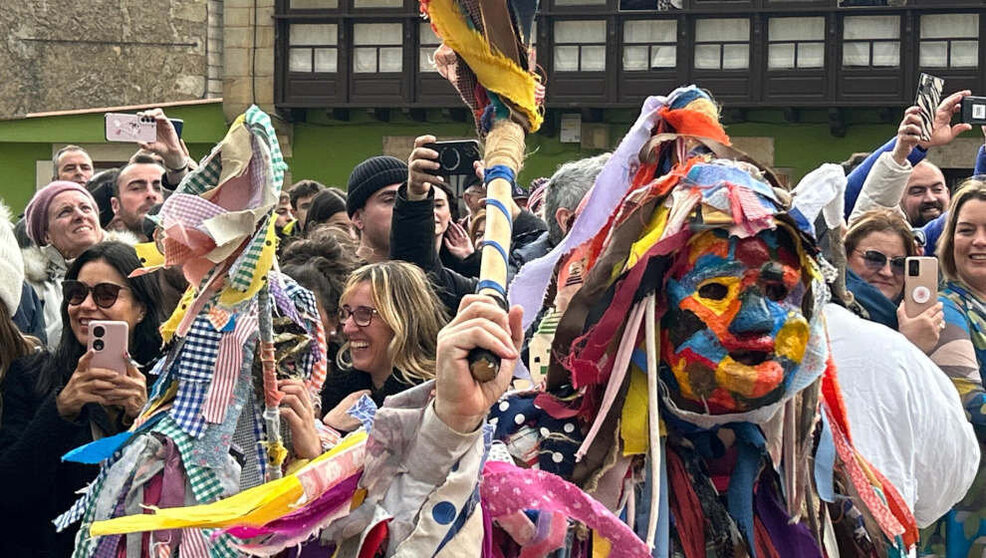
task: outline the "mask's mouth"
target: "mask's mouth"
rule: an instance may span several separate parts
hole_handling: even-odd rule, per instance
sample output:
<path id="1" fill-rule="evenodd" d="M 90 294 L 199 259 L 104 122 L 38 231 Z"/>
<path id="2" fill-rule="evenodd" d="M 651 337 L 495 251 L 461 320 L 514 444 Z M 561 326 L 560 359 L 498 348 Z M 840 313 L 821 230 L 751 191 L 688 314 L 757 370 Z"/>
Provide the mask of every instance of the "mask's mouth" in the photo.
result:
<path id="1" fill-rule="evenodd" d="M 756 366 L 766 361 L 770 355 L 770 353 L 766 351 L 744 350 L 730 351 L 729 354 L 730 358 L 736 362 L 738 362 L 748 366 Z"/>

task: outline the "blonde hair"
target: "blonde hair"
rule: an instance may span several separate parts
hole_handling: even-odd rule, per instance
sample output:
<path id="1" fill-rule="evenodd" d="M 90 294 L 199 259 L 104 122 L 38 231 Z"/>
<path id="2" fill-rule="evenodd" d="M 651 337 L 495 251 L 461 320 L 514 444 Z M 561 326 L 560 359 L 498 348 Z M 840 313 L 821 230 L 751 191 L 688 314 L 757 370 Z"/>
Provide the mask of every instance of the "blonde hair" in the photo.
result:
<path id="1" fill-rule="evenodd" d="M 382 319 L 394 333 L 386 349 L 396 371 L 406 383 L 418 383 L 435 377 L 435 359 L 438 333 L 448 320 L 442 303 L 435 294 L 423 271 L 411 264 L 399 261 L 386 261 L 359 267 L 350 277 L 340 298 L 340 303 L 348 298 L 354 289 L 364 283 L 369 283 L 372 299 L 377 312 L 375 319 Z M 337 361 L 340 367 L 349 368 L 349 341 L 339 351 Z"/>
<path id="2" fill-rule="evenodd" d="M 963 182 L 952 197 L 945 226 L 937 245 L 936 252 L 941 269 L 946 278 L 953 281 L 959 280 L 954 255 L 954 237 L 960 211 L 963 205 L 970 200 L 986 201 L 986 181 L 981 178 L 971 178 Z"/>
<path id="3" fill-rule="evenodd" d="M 847 257 L 853 252 L 861 241 L 870 234 L 877 232 L 889 232 L 895 234 L 901 239 L 907 256 L 919 256 L 915 243 L 914 235 L 909 224 L 899 213 L 889 209 L 882 208 L 870 210 L 862 214 L 852 225 L 847 232 L 843 241 Z"/>

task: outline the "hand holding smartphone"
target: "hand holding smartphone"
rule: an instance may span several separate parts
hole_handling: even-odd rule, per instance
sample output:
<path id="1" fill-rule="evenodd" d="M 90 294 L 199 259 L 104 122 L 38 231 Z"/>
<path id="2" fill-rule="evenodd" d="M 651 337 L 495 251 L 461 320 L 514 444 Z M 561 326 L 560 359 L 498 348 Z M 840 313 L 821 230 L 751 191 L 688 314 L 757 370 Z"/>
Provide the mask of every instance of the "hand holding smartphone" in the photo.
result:
<path id="1" fill-rule="evenodd" d="M 128 351 L 129 327 L 127 322 L 94 320 L 88 323 L 88 348 L 94 352 L 90 367 L 112 370 L 125 375 L 128 367 L 128 361 L 127 357 Z"/>

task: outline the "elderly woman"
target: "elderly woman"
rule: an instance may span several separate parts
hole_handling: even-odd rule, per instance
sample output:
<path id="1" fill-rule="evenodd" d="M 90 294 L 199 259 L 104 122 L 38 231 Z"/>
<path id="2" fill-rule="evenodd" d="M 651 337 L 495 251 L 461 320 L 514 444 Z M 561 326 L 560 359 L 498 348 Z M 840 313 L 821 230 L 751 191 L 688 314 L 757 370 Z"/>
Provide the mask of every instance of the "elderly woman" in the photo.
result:
<path id="1" fill-rule="evenodd" d="M 63 324 L 59 314 L 62 298 L 62 284 L 66 271 L 74 259 L 91 246 L 105 239 L 123 240 L 132 244 L 137 241 L 124 233 L 106 233 L 100 228 L 98 204 L 88 190 L 74 182 L 56 181 L 47 185 L 36 193 L 25 210 L 26 232 L 35 245 L 23 250 L 26 279 L 35 290 L 43 305 L 48 347 L 55 349 L 60 338 Z"/>
<path id="2" fill-rule="evenodd" d="M 930 356 L 953 381 L 961 396 L 968 417 L 972 422 L 982 450 L 986 452 L 986 393 L 983 387 L 986 370 L 986 181 L 974 178 L 966 181 L 953 197 L 944 230 L 937 249 L 941 268 L 948 281 L 940 294 L 940 301 L 944 303 L 946 325 L 934 350 Z M 977 479 L 963 501 L 943 518 L 932 537 L 926 537 L 935 554 L 949 558 L 981 555 L 986 549 L 983 539 L 986 535 L 986 464 L 981 462 Z"/>
<path id="3" fill-rule="evenodd" d="M 0 530 L 0 556 L 67 556 L 71 553 L 74 532 L 56 533 L 51 520 L 71 506 L 77 491 L 91 482 L 97 472 L 94 467 L 61 461 L 61 455 L 76 447 L 126 430 L 147 400 L 147 383 L 141 369 L 160 356 L 161 337 L 157 330 L 161 319 L 158 305 L 161 295 L 153 276 L 127 277 L 141 265 L 133 248 L 118 242 L 99 243 L 79 255 L 68 269 L 63 282 L 64 296 L 60 308 L 59 323 L 65 323 L 56 351 L 44 351 L 14 360 L 4 379 L 4 402 L 0 427 L 0 491 L 6 494 L 0 507 L 0 515 L 9 519 Z M 86 349 L 90 320 L 115 320 L 129 323 L 130 363 L 126 370 L 110 370 L 92 366 L 94 352 Z M 82 199 L 71 210 L 81 215 Z"/>
<path id="4" fill-rule="evenodd" d="M 905 313 L 901 302 L 904 283 L 904 272 L 906 257 L 919 255 L 911 229 L 902 216 L 890 210 L 876 209 L 867 212 L 857 219 L 847 233 L 844 240 L 847 262 L 847 286 L 865 319 L 877 322 L 899 331 L 926 354 L 936 346 L 944 320 L 941 304 L 936 305 L 919 315 L 912 318 Z"/>

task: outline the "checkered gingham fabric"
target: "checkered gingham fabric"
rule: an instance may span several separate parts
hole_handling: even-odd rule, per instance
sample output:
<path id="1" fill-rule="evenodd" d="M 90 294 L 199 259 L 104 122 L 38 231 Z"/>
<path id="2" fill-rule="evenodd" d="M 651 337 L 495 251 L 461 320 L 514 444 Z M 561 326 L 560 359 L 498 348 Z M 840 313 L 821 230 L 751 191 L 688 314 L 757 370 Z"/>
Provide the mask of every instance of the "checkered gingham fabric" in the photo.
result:
<path id="1" fill-rule="evenodd" d="M 246 111 L 245 120 L 253 135 L 253 155 L 255 159 L 267 163 L 263 166 L 251 164 L 250 169 L 255 172 L 251 179 L 268 181 L 275 198 L 280 194 L 283 182 L 284 173 L 287 168 L 282 155 L 276 135 L 268 115 L 254 105 Z M 261 253 L 265 244 L 266 231 L 269 221 L 269 216 L 267 220 L 262 220 L 261 225 L 240 258 L 234 265 L 234 271 L 230 281 L 230 287 L 240 291 L 246 291 L 251 283 Z"/>
<path id="2" fill-rule="evenodd" d="M 207 315 L 198 315 L 190 327 L 183 344 L 180 355 L 177 361 L 179 365 L 178 373 L 179 379 L 208 382 L 212 379 L 214 366 L 215 366 L 222 334 L 213 327 Z"/>

